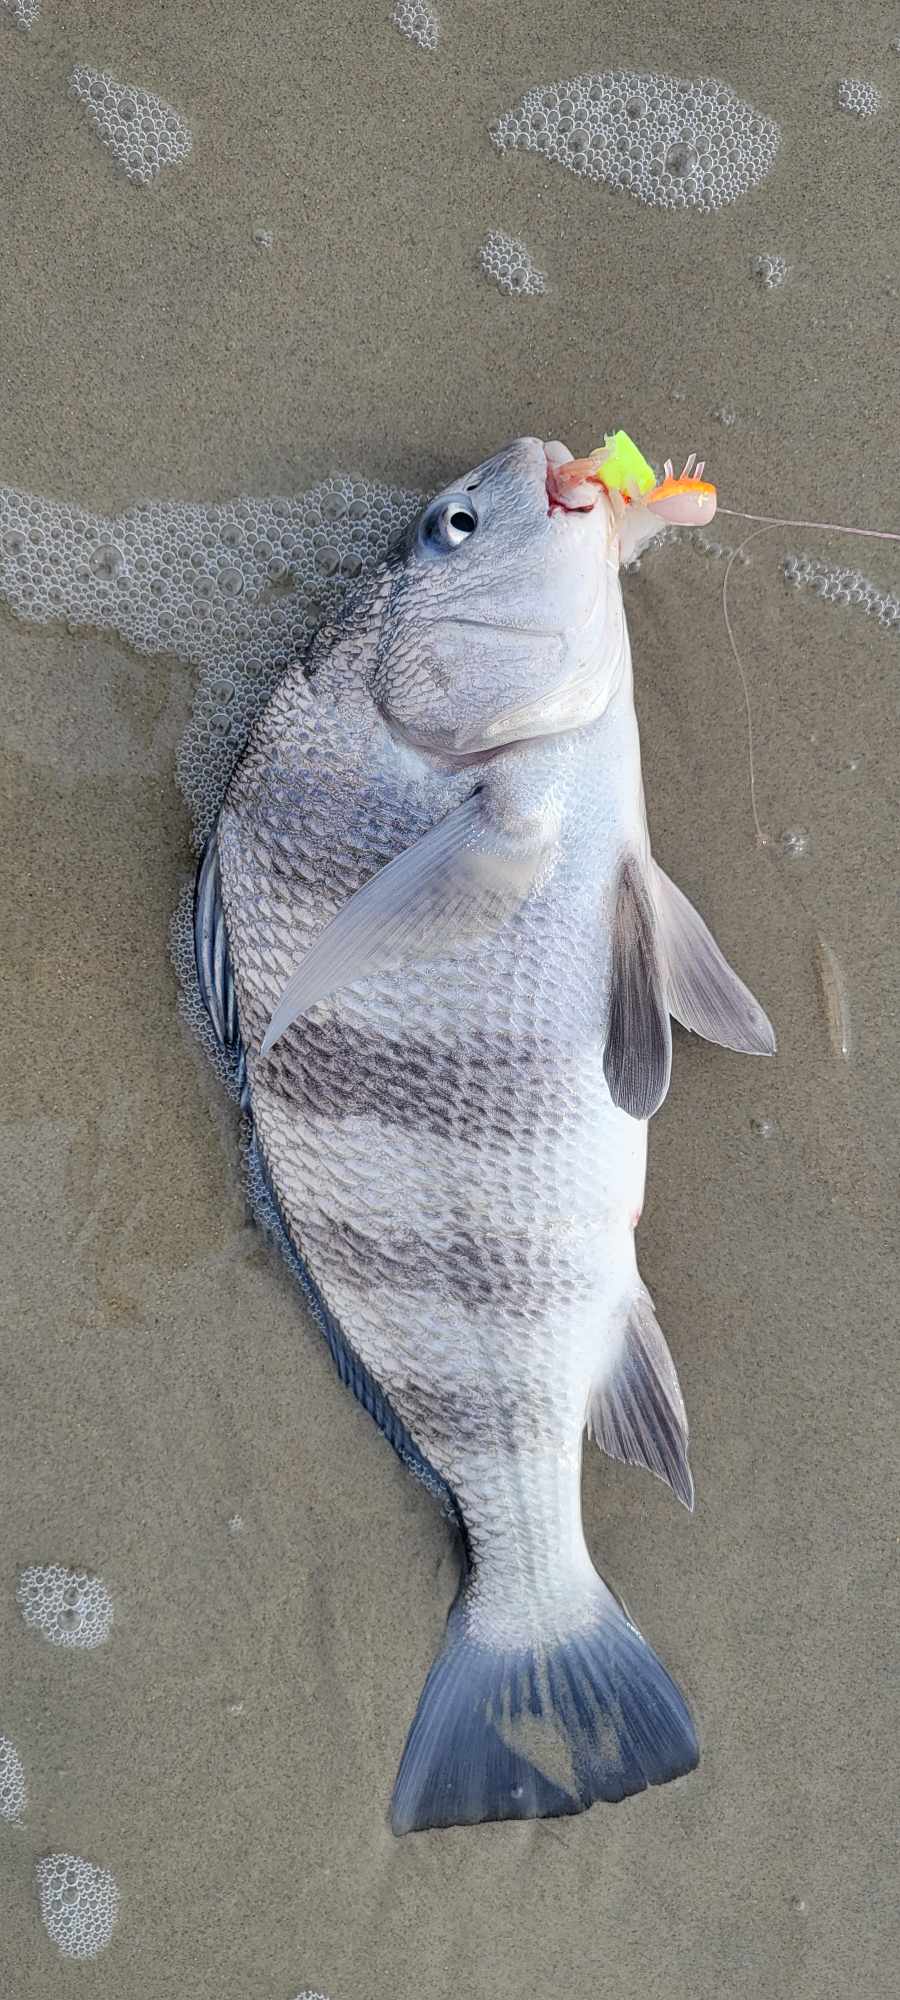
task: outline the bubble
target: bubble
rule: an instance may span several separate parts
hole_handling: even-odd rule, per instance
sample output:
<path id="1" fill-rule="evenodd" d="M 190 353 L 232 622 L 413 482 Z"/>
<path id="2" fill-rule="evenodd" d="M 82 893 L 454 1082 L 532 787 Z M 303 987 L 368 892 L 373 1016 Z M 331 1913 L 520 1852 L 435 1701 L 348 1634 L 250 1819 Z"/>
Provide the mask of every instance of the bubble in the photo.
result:
<path id="1" fill-rule="evenodd" d="M 876 84 L 858 79 L 842 79 L 836 86 L 835 94 L 837 107 L 844 112 L 859 117 L 873 116 L 879 110 L 881 102 L 881 94 Z"/>
<path id="2" fill-rule="evenodd" d="M 40 1859 L 36 1865 L 35 1878 L 42 1920 L 48 1936 L 63 1957 L 71 1959 L 91 1959 L 109 1944 L 119 1909 L 119 1889 L 112 1874 L 77 1856 L 66 1853 L 54 1853 Z"/>
<path id="3" fill-rule="evenodd" d="M 728 403 L 718 406 L 713 412 L 714 417 L 722 424 L 727 427 L 733 426 L 736 420 L 736 409 Z"/>
<path id="4" fill-rule="evenodd" d="M 536 268 L 524 243 L 499 231 L 492 231 L 485 240 L 480 251 L 481 268 L 485 276 L 491 279 L 504 292 L 521 296 L 538 296 L 546 290 L 546 276 Z"/>
<path id="5" fill-rule="evenodd" d="M 436 47 L 439 37 L 439 21 L 432 9 L 422 0 L 397 0 L 392 16 L 393 23 L 405 36 L 423 49 L 432 50 Z"/>
<path id="6" fill-rule="evenodd" d="M 785 258 L 780 253 L 761 253 L 753 258 L 751 264 L 752 273 L 757 279 L 764 290 L 772 290 L 781 286 L 788 276 L 789 268 Z"/>
<path id="7" fill-rule="evenodd" d="M 272 231 L 264 228 L 258 228 L 253 230 L 253 243 L 258 248 L 267 250 L 273 248 L 274 237 Z"/>
<path id="8" fill-rule="evenodd" d="M 91 1649 L 105 1642 L 109 1635 L 113 1617 L 112 1600 L 101 1578 L 84 1572 L 75 1572 L 55 1563 L 48 1566 L 32 1565 L 20 1572 L 15 1598 L 25 1622 L 55 1645 Z"/>
<path id="9" fill-rule="evenodd" d="M 19 28 L 27 31 L 34 25 L 38 18 L 40 11 L 40 0 L 0 0 L 0 4 L 12 17 Z"/>
<path id="10" fill-rule="evenodd" d="M 760 1139 L 774 1139 L 777 1135 L 778 1129 L 776 1121 L 771 1116 L 759 1116 L 751 1119 L 751 1132 Z"/>
<path id="11" fill-rule="evenodd" d="M 874 617 L 883 628 L 900 629 L 900 597 L 878 586 L 858 570 L 808 555 L 790 555 L 784 560 L 783 573 L 787 581 L 813 590 L 818 597 L 837 604 L 860 609 L 867 616 Z"/>
<path id="12" fill-rule="evenodd" d="M 230 1534 L 235 1535 L 239 1534 L 243 1529 L 244 1524 L 243 1517 L 239 1514 L 235 1514 L 227 1521 L 227 1527 Z"/>
<path id="13" fill-rule="evenodd" d="M 10 1823 L 18 1823 L 24 1812 L 27 1801 L 25 1773 L 21 1759 L 13 1743 L 6 1736 L 0 1735 L 0 1818 Z"/>
<path id="14" fill-rule="evenodd" d="M 152 92 L 117 83 L 108 70 L 99 73 L 83 65 L 76 65 L 69 78 L 69 92 L 81 105 L 99 139 L 135 185 L 151 185 L 164 166 L 183 163 L 191 153 L 193 142 L 189 127 L 181 115 Z"/>
<path id="15" fill-rule="evenodd" d="M 613 71 L 580 77 L 554 88 L 537 86 L 491 127 L 491 137 L 500 151 L 516 146 L 543 151 L 578 173 L 630 193 L 643 203 L 665 209 L 699 208 L 710 212 L 758 185 L 770 170 L 781 140 L 778 128 L 714 79 L 689 80 L 647 73 Z"/>
<path id="16" fill-rule="evenodd" d="M 784 859 L 801 859 L 807 855 L 810 845 L 810 838 L 808 832 L 801 828 L 796 827 L 784 830 L 779 838 L 779 847 Z"/>
<path id="17" fill-rule="evenodd" d="M 674 178 L 687 179 L 693 174 L 698 162 L 698 155 L 693 145 L 686 141 L 680 141 L 668 149 L 665 158 L 666 169 Z"/>
<path id="18" fill-rule="evenodd" d="M 101 544 L 94 551 L 91 557 L 90 568 L 102 582 L 110 582 L 115 580 L 124 569 L 124 557 L 119 549 L 111 544 Z"/>

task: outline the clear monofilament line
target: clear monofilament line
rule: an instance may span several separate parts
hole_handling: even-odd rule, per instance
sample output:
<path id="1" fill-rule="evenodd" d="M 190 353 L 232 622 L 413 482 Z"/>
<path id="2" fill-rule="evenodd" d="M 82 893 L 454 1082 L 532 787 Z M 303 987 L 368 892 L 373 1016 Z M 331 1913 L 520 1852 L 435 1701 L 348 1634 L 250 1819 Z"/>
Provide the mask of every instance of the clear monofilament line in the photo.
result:
<path id="1" fill-rule="evenodd" d="M 791 519 L 784 517 L 770 517 L 719 506 L 716 513 L 771 527 L 789 527 L 847 534 L 859 537 L 900 542 L 900 531 L 887 531 L 856 527 L 845 524 L 802 519 Z"/>
<path id="2" fill-rule="evenodd" d="M 801 528 L 895 542 L 900 542 L 900 532 L 860 528 L 846 524 L 782 517 L 771 517 L 725 507 L 717 507 L 717 514 L 757 524 L 753 530 L 729 556 L 723 578 L 722 591 L 723 618 L 730 647 L 739 673 L 746 712 L 751 811 L 758 845 L 765 847 L 770 845 L 769 837 L 763 830 L 757 809 L 754 734 L 749 689 L 745 670 L 736 643 L 728 608 L 728 580 L 734 563 L 754 540 L 776 527 Z"/>

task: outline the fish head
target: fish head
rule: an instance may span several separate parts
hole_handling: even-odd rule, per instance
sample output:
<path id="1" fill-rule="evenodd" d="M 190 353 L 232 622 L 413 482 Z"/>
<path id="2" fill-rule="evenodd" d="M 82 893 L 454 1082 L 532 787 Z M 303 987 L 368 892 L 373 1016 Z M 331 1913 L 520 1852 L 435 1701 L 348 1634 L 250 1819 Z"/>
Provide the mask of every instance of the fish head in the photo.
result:
<path id="1" fill-rule="evenodd" d="M 531 738 L 583 726 L 602 713 L 621 678 L 627 658 L 627 639 L 619 580 L 618 522 L 608 495 L 595 482 L 557 484 L 556 470 L 573 458 L 564 445 L 521 437 L 431 499 L 411 529 L 398 556 L 377 649 L 372 694 L 393 729 L 411 743 L 436 753 L 466 759 Z"/>

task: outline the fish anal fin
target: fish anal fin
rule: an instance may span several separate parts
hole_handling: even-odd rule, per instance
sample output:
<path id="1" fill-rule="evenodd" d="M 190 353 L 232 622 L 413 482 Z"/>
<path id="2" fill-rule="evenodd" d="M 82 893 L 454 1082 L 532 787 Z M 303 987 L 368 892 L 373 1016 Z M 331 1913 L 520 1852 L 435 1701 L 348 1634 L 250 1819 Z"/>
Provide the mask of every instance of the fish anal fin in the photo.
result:
<path id="1" fill-rule="evenodd" d="M 487 790 L 480 790 L 454 809 L 417 842 L 374 875 L 350 898 L 314 941 L 283 990 L 259 1052 L 264 1058 L 290 1025 L 320 1001 L 365 976 L 390 970 L 412 961 L 438 959 L 491 937 L 518 910 L 554 844 L 558 821 L 537 815 L 516 826 L 495 813 Z"/>
<path id="2" fill-rule="evenodd" d="M 588 1430 L 609 1457 L 646 1468 L 668 1484 L 690 1512 L 694 1505 L 694 1486 L 688 1460 L 688 1431 L 686 1415 L 675 1366 L 654 1312 L 649 1294 L 641 1288 L 628 1309 L 623 1340 L 616 1361 L 604 1381 L 594 1387 L 588 1411 Z"/>
<path id="3" fill-rule="evenodd" d="M 617 879 L 611 929 L 611 958 L 609 1012 L 603 1068 L 614 1104 L 636 1119 L 647 1120 L 660 1106 L 668 1089 L 671 1066 L 671 1032 L 665 988 L 665 970 L 660 951 L 655 911 L 640 861 L 631 853 L 622 860 Z"/>
<path id="4" fill-rule="evenodd" d="M 670 1012 L 685 1028 L 720 1046 L 743 1053 L 769 1055 L 776 1053 L 775 1033 L 762 1007 L 726 960 L 709 929 L 682 891 L 658 866 L 654 867 L 654 890 L 666 968 L 667 995 Z"/>

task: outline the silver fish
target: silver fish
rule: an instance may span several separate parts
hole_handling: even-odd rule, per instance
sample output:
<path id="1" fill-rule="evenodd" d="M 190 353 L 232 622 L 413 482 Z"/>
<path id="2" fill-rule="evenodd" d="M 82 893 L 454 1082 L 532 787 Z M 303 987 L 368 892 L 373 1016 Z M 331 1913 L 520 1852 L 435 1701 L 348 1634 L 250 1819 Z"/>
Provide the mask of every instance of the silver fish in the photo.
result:
<path id="1" fill-rule="evenodd" d="M 442 1500 L 461 1530 L 465 1575 L 407 1741 L 391 1804 L 394 1830 L 576 1812 L 679 1776 L 697 1763 L 696 1731 L 682 1694 L 593 1566 L 582 1528 L 579 1473 L 585 1428 L 611 1456 L 650 1468 L 692 1506 L 685 1413 L 675 1369 L 636 1264 L 635 1231 L 644 1196 L 647 1121 L 667 1092 L 671 1058 L 670 1015 L 719 1044 L 762 1054 L 775 1049 L 770 1024 L 692 907 L 651 859 L 619 566 L 661 527 L 659 508 L 619 503 L 579 477 L 569 451 L 528 438 L 515 442 L 431 502 L 406 540 L 278 686 L 237 768 L 199 872 L 194 913 L 198 977 L 218 1039 L 239 1063 L 257 1188 L 341 1372 L 406 1461 Z"/>

